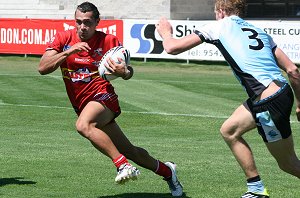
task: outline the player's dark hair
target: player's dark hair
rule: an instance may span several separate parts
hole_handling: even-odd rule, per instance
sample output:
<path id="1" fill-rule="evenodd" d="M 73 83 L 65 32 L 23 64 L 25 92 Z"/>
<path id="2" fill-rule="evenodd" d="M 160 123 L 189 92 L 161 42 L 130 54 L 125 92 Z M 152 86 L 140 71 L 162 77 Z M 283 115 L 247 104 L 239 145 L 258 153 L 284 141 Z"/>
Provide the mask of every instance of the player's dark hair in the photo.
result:
<path id="1" fill-rule="evenodd" d="M 97 8 L 94 4 L 91 3 L 86 1 L 87 2 L 84 2 L 77 6 L 77 10 L 78 10 L 83 13 L 89 12 L 93 12 L 93 17 L 95 20 L 99 19 L 100 15 L 100 14 Z"/>

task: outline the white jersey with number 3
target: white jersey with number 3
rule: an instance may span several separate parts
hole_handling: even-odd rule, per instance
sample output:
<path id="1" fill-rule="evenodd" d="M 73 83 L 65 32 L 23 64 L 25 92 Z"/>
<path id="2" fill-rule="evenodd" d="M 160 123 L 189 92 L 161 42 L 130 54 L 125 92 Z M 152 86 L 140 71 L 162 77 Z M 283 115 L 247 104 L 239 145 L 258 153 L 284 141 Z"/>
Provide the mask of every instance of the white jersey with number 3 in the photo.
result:
<path id="1" fill-rule="evenodd" d="M 221 52 L 226 60 L 230 65 L 234 73 L 247 92 L 249 97 L 257 97 L 271 82 L 275 80 L 286 83 L 287 81 L 283 76 L 280 69 L 277 65 L 272 51 L 275 49 L 276 45 L 273 40 L 268 34 L 237 16 L 230 16 L 220 20 L 215 23 L 208 24 L 197 30 L 194 33 L 198 35 L 203 42 L 214 44 Z"/>

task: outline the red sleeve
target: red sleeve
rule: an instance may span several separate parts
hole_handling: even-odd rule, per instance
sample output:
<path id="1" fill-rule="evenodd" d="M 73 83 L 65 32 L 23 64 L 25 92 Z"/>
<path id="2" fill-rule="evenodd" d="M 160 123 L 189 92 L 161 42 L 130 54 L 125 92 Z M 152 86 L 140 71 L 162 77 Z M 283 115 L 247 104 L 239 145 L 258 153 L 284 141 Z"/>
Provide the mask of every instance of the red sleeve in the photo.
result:
<path id="1" fill-rule="evenodd" d="M 61 52 L 65 49 L 63 48 L 69 46 L 67 45 L 68 39 L 70 36 L 69 34 L 72 32 L 68 31 L 66 32 L 57 32 L 56 34 L 47 45 L 46 50 L 46 51 L 49 50 L 56 50 L 57 52 Z"/>
<path id="2" fill-rule="evenodd" d="M 110 45 L 110 49 L 111 48 L 118 46 L 121 46 L 121 44 L 119 40 L 116 36 L 109 34 L 105 37 L 105 43 Z"/>

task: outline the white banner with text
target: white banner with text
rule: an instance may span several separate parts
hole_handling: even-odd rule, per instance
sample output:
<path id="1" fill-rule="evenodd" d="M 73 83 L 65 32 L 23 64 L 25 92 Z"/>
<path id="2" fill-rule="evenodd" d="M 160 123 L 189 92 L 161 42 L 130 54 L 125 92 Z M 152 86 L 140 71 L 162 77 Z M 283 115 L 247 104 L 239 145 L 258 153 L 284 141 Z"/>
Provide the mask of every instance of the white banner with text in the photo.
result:
<path id="1" fill-rule="evenodd" d="M 162 41 L 155 28 L 156 20 L 124 20 L 124 33 L 123 38 L 124 46 L 130 50 L 132 57 L 153 58 L 181 59 L 192 60 L 202 60 L 225 61 L 219 50 L 213 45 L 204 43 L 176 56 L 167 54 L 163 49 Z M 249 21 L 249 22 L 259 27 L 272 36 L 277 45 L 285 52 L 294 63 L 300 63 L 300 21 L 254 21 Z M 193 30 L 198 28 L 207 23 L 211 23 L 216 21 L 197 21 L 175 20 L 171 20 L 170 22 L 173 28 L 173 37 L 179 38 L 192 33 Z"/>

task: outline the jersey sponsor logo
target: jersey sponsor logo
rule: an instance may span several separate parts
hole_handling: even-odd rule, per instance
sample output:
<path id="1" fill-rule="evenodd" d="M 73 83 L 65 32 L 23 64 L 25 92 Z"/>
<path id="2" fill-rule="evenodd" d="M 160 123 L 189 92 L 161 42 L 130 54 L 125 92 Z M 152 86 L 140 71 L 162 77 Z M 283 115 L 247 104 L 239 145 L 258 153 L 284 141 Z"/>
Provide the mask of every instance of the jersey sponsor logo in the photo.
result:
<path id="1" fill-rule="evenodd" d="M 147 53 L 152 54 L 161 54 L 164 50 L 162 43 L 162 41 L 157 39 L 157 32 L 154 30 L 156 29 L 154 24 L 134 24 L 131 29 L 130 32 L 132 38 L 140 40 L 139 41 L 139 48 L 136 53 L 147 54 Z"/>
<path id="2" fill-rule="evenodd" d="M 99 49 L 94 50 L 94 52 L 92 56 L 93 57 L 99 56 L 103 56 L 103 52 L 102 54 L 103 50 L 102 48 L 97 48 Z"/>
<path id="3" fill-rule="evenodd" d="M 71 46 L 70 45 L 66 45 L 63 47 L 63 51 L 65 51 L 71 48 Z"/>
<path id="4" fill-rule="evenodd" d="M 82 58 L 75 58 L 75 60 L 74 58 L 75 62 L 83 63 L 87 63 L 90 62 L 90 59 Z"/>
<path id="5" fill-rule="evenodd" d="M 92 72 L 87 68 L 80 68 L 76 70 L 70 70 L 66 68 L 63 68 L 62 70 L 63 78 L 68 79 L 75 83 L 78 82 L 83 82 L 87 83 L 91 81 L 93 77 L 93 75 L 97 72 Z"/>

